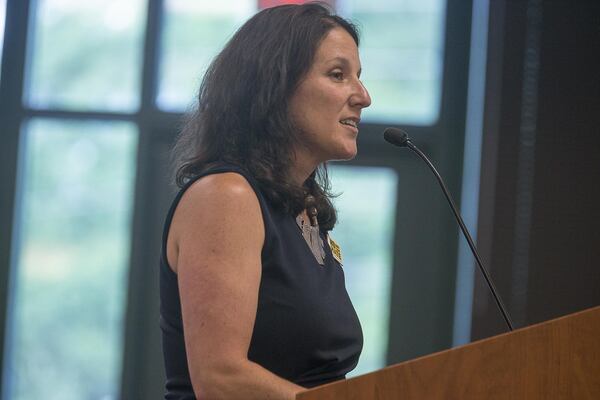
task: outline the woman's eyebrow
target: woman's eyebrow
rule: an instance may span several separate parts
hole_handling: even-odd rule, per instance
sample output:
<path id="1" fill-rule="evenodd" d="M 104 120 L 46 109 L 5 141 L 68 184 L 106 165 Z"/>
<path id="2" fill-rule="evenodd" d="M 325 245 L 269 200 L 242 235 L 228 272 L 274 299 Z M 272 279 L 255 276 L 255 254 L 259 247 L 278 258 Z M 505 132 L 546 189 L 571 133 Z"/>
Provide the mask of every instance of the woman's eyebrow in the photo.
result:
<path id="1" fill-rule="evenodd" d="M 348 59 L 343 57 L 338 56 L 325 61 L 328 63 L 338 62 L 342 64 L 344 64 L 344 66 L 349 66 L 350 64 L 349 60 Z"/>

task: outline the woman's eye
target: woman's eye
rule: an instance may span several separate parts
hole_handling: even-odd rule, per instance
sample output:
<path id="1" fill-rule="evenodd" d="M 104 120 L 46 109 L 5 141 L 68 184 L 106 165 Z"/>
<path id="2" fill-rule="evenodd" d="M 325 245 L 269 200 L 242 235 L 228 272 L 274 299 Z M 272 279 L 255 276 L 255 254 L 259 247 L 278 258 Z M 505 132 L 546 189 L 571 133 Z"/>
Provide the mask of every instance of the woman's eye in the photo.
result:
<path id="1" fill-rule="evenodd" d="M 331 75 L 334 79 L 339 80 L 343 80 L 344 76 L 343 72 L 339 72 L 339 71 L 337 72 L 332 72 Z"/>

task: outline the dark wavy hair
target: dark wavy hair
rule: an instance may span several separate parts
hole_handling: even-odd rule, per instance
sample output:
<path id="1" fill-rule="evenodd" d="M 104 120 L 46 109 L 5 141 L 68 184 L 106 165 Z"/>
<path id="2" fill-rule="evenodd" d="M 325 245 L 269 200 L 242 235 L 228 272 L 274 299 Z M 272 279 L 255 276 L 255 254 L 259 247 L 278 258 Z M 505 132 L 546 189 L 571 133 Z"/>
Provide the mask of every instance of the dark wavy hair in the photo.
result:
<path id="1" fill-rule="evenodd" d="M 312 65 L 318 46 L 332 28 L 341 27 L 350 34 L 358 46 L 359 36 L 356 26 L 331 12 L 323 3 L 310 3 L 301 5 L 285 5 L 262 10 L 246 22 L 235 34 L 220 53 L 212 62 L 203 78 L 197 99 L 198 105 L 189 116 L 176 142 L 173 153 L 176 170 L 176 184 L 180 186 L 213 165 L 224 162 L 243 168 L 257 180 L 263 193 L 273 206 L 293 216 L 298 215 L 304 208 L 307 195 L 314 195 L 318 212 L 318 220 L 322 229 L 331 231 L 337 220 L 336 212 L 331 202 L 332 196 L 326 166 L 322 165 L 300 186 L 293 184 L 289 174 L 294 155 L 294 147 L 299 141 L 299 131 L 295 128 L 288 111 L 289 99 Z"/>

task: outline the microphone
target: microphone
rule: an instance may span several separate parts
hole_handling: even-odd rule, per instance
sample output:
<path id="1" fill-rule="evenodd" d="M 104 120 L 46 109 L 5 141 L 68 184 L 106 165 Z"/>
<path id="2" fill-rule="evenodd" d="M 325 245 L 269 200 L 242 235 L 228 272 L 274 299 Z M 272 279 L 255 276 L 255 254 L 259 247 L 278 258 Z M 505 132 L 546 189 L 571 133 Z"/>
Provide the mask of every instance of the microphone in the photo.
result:
<path id="1" fill-rule="evenodd" d="M 407 133 L 402 130 L 397 128 L 390 127 L 385 129 L 383 136 L 385 140 L 389 143 L 399 147 L 408 147 L 420 157 L 429 167 L 436 177 L 441 188 L 447 200 L 475 258 L 480 271 L 483 275 L 487 284 L 506 323 L 510 331 L 514 330 L 512 322 L 504 305 L 499 296 L 487 270 L 483 264 L 472 239 L 443 180 L 431 162 L 410 140 Z"/>
<path id="2" fill-rule="evenodd" d="M 399 147 L 406 147 L 409 140 L 407 133 L 400 129 L 391 127 L 384 130 L 384 139 L 388 142 Z"/>

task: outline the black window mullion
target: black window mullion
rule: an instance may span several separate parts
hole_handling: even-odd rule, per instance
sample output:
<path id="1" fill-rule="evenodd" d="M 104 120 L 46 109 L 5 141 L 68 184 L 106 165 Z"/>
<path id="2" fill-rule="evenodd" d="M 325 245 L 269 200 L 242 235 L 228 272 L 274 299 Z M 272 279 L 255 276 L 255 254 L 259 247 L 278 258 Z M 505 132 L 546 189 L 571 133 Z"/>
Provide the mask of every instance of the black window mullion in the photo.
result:
<path id="1" fill-rule="evenodd" d="M 140 115 L 152 112 L 156 110 L 155 100 L 158 88 L 159 53 L 160 51 L 160 41 L 164 4 L 163 0 L 148 0 L 148 6 L 144 45 L 144 50 L 142 67 L 141 104 Z"/>
<path id="2" fill-rule="evenodd" d="M 25 108 L 23 111 L 23 118 L 27 119 L 39 117 L 44 118 L 66 119 L 77 120 L 91 120 L 114 121 L 131 121 L 134 117 L 130 114 L 114 112 L 94 111 L 71 111 L 47 109 L 35 109 Z"/>
<path id="3" fill-rule="evenodd" d="M 162 353 L 157 345 L 160 341 L 158 323 L 158 292 L 157 284 L 158 276 L 156 268 L 158 261 L 157 252 L 159 248 L 161 215 L 156 210 L 157 205 L 154 194 L 159 183 L 155 177 L 160 175 L 160 166 L 155 163 L 156 155 L 160 146 L 160 127 L 164 125 L 161 121 L 162 114 L 158 112 L 155 100 L 158 87 L 159 53 L 163 4 L 163 0 L 149 0 L 148 5 L 143 52 L 141 98 L 141 106 L 136 118 L 139 131 L 137 162 L 129 278 L 125 327 L 121 392 L 121 399 L 138 398 L 155 398 L 158 393 L 163 393 L 164 381 L 162 374 Z"/>
<path id="4" fill-rule="evenodd" d="M 31 2 L 27 0 L 8 0 L 6 4 L 6 12 L 5 29 L 0 82 L 0 124 L 1 130 L 0 163 L 0 292 L 4 295 L 0 297 L 0 359 L 5 367 L 10 348 L 5 347 L 7 340 L 12 293 L 11 284 L 14 280 L 14 274 L 11 270 L 11 261 L 14 256 L 12 252 L 12 246 L 14 229 L 15 205 L 18 205 L 17 180 L 20 129 L 24 113 L 22 104 L 24 75 L 26 58 L 28 24 L 31 6 Z M 8 390 L 3 367 L 3 378 L 0 382 L 0 392 L 5 399 Z"/>

